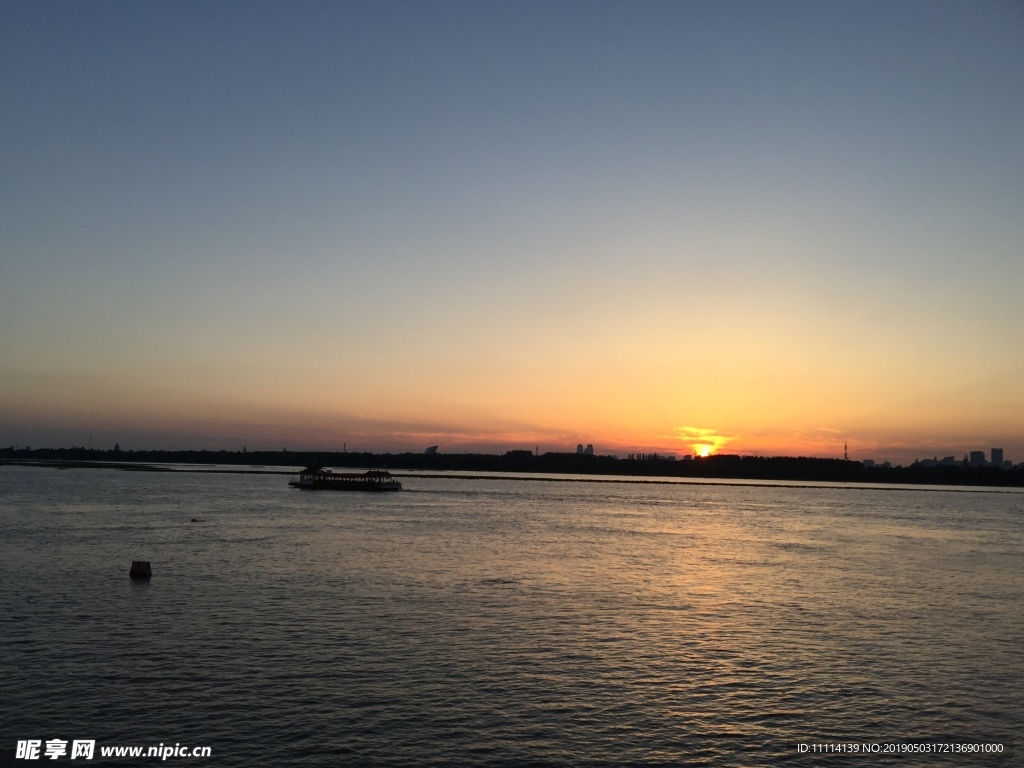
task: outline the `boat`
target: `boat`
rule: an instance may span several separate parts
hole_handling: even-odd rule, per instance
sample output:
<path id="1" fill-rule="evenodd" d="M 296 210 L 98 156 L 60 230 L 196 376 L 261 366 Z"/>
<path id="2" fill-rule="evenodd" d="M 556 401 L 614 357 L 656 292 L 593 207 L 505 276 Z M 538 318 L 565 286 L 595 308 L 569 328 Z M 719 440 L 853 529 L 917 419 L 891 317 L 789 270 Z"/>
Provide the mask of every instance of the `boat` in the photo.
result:
<path id="1" fill-rule="evenodd" d="M 387 491 L 397 491 L 402 489 L 401 483 L 393 478 L 386 470 L 370 470 L 364 473 L 334 473 L 317 465 L 313 465 L 300 471 L 298 480 L 289 481 L 289 486 L 304 490 L 336 490 L 382 492 Z"/>

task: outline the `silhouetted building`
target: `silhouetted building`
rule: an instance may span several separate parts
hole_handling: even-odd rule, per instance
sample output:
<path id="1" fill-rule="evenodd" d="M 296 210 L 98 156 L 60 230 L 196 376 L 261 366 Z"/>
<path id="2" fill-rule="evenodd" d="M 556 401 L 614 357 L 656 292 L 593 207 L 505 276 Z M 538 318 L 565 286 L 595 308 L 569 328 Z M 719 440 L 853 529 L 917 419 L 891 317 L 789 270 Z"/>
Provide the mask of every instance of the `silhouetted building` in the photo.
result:
<path id="1" fill-rule="evenodd" d="M 594 449 L 592 444 L 588 444 L 586 448 L 582 452 L 586 455 L 594 455 Z"/>
<path id="2" fill-rule="evenodd" d="M 439 446 L 435 445 L 426 448 L 424 452 L 425 454 L 430 455 L 436 454 Z"/>
<path id="3" fill-rule="evenodd" d="M 991 448 L 991 461 L 992 465 L 1001 468 L 1003 464 L 1003 448 Z"/>
<path id="4" fill-rule="evenodd" d="M 583 454 L 584 452 L 584 448 L 582 444 L 578 444 L 576 449 L 576 453 L 579 454 Z"/>
<path id="5" fill-rule="evenodd" d="M 916 460 L 915 464 L 921 467 L 952 466 L 956 466 L 958 462 L 956 460 L 954 456 L 948 456 L 940 460 L 936 458 L 920 460 Z"/>
<path id="6" fill-rule="evenodd" d="M 969 454 L 969 460 L 968 462 L 971 467 L 977 467 L 984 466 L 986 462 L 984 452 L 982 451 L 971 451 Z"/>

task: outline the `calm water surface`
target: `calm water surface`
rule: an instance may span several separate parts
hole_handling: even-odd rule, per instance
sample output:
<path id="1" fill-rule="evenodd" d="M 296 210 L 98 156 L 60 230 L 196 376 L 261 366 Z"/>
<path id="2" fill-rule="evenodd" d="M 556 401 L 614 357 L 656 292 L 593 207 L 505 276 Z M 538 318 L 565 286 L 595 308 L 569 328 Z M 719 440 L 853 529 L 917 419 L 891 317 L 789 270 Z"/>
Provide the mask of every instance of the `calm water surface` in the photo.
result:
<path id="1" fill-rule="evenodd" d="M 281 476 L 0 467 L 0 759 L 12 760 L 17 739 L 95 739 L 99 745 L 210 745 L 212 758 L 168 761 L 221 766 L 678 764 L 685 765 L 1012 765 L 1017 757 L 800 757 L 797 743 L 912 739 L 1018 741 L 1024 719 L 1024 494 L 866 489 L 579 483 L 410 478 L 400 494 L 294 492 Z M 126 575 L 133 558 L 153 561 L 153 579 L 139 584 Z"/>

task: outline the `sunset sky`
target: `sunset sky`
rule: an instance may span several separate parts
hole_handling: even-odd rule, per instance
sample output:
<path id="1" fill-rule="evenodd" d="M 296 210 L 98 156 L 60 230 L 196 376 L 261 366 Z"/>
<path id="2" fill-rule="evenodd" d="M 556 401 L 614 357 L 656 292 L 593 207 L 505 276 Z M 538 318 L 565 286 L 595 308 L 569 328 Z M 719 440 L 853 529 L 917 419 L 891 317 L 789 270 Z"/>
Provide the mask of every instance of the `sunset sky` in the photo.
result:
<path id="1" fill-rule="evenodd" d="M 702 445 L 733 454 L 842 456 L 899 462 L 1001 446 L 1012 461 L 1024 461 L 1024 3 L 1011 0 L 796 2 L 13 2 L 0 2 L 0 445 L 123 447 L 408 450 L 568 450 L 590 442 L 599 453 L 692 453 Z"/>

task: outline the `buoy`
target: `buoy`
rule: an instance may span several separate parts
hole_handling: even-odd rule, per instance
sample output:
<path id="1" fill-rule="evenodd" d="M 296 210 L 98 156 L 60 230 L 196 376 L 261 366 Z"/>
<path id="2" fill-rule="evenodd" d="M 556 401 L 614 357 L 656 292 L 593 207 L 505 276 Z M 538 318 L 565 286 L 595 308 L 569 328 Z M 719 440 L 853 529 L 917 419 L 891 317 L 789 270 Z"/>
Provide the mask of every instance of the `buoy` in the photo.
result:
<path id="1" fill-rule="evenodd" d="M 151 569 L 150 561 L 133 561 L 130 571 L 130 578 L 150 578 L 152 574 Z"/>

